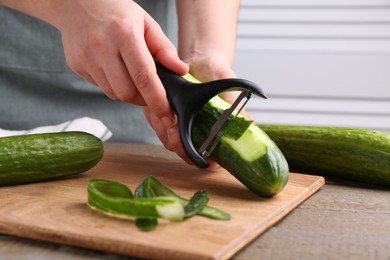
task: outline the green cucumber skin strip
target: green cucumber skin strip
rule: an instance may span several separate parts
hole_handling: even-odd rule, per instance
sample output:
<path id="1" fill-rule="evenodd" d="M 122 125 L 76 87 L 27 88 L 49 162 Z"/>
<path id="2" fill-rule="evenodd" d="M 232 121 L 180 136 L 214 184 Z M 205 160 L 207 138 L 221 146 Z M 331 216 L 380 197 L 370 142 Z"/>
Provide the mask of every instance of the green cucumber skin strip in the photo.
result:
<path id="1" fill-rule="evenodd" d="M 63 132 L 59 133 L 34 134 L 18 136 L 4 137 L 0 138 L 0 186 L 20 184 L 43 181 L 82 173 L 94 167 L 102 158 L 104 151 L 103 143 L 100 139 L 90 134 L 83 132 Z"/>
<path id="2" fill-rule="evenodd" d="M 88 204 L 96 208 L 106 212 L 133 217 L 144 218 L 158 218 L 162 217 L 157 209 L 157 206 L 169 206 L 173 204 L 180 203 L 176 200 L 170 197 L 165 198 L 161 197 L 151 198 L 128 199 L 120 198 L 113 198 L 109 197 L 99 194 L 93 190 L 89 189 L 88 192 L 89 195 L 88 200 Z"/>
<path id="3" fill-rule="evenodd" d="M 252 145 L 247 143 L 239 143 L 237 144 L 230 142 L 228 138 L 222 138 L 209 157 L 217 162 L 217 163 L 228 171 L 251 191 L 257 195 L 266 197 L 270 197 L 278 193 L 287 185 L 289 169 L 288 164 L 284 156 L 278 147 L 274 143 L 261 129 L 257 129 L 263 136 L 259 137 L 255 133 L 252 138 L 266 138 L 265 142 L 261 142 L 263 147 L 256 147 L 253 149 L 265 149 L 265 153 L 258 156 L 253 160 L 249 161 L 245 159 L 245 155 L 242 155 L 238 152 L 239 148 L 233 145 Z M 216 107 L 210 101 L 202 108 L 194 122 L 192 138 L 195 146 L 199 147 L 202 143 L 209 135 L 211 127 L 223 112 L 223 109 Z M 258 126 L 254 125 L 246 130 L 246 132 L 251 131 Z M 251 139 L 257 143 L 260 141 Z"/>
<path id="4" fill-rule="evenodd" d="M 154 177 L 153 176 L 149 176 L 142 181 L 140 185 L 137 186 L 134 194 L 135 198 L 150 198 L 160 196 L 167 196 L 178 197 L 178 195 L 164 185 L 158 180 Z"/>
<path id="5" fill-rule="evenodd" d="M 136 189 L 135 194 L 134 193 L 135 198 L 148 198 L 157 197 L 157 196 L 154 191 L 150 186 L 150 182 L 148 177 L 147 179 L 142 182 Z M 141 230 L 145 231 L 149 231 L 155 229 L 158 225 L 158 220 L 155 218 L 137 218 L 136 221 L 136 226 Z"/>
<path id="6" fill-rule="evenodd" d="M 372 130 L 356 128 L 287 125 L 260 125 L 261 128 L 273 139 L 283 152 L 292 170 L 306 173 L 327 175 L 361 182 L 390 187 L 390 133 Z"/>
<path id="7" fill-rule="evenodd" d="M 113 181 L 101 179 L 91 179 L 88 183 L 88 204 L 93 207 L 101 211 L 114 214 L 140 218 L 168 218 L 160 212 L 165 208 L 171 208 L 172 206 L 182 208 L 182 206 L 179 200 L 173 197 L 139 198 L 135 199 L 129 188 L 125 185 L 121 183 Z M 181 220 L 184 216 L 184 208 L 183 210 L 183 214 L 179 216 L 168 217 L 170 220 Z"/>
<path id="8" fill-rule="evenodd" d="M 208 193 L 207 191 L 202 190 L 197 192 L 193 195 L 193 196 L 185 206 L 184 208 L 185 212 L 185 217 L 190 217 L 195 215 L 201 212 L 207 204 L 209 200 Z"/>
<path id="9" fill-rule="evenodd" d="M 159 196 L 176 197 L 184 206 L 188 204 L 188 200 L 183 198 L 167 187 L 161 183 L 158 179 L 153 176 L 150 176 L 143 181 L 135 190 L 135 198 L 145 196 L 145 194 L 150 194 L 148 190 L 153 190 L 153 196 Z M 231 218 L 230 214 L 218 209 L 209 206 L 205 206 L 202 211 L 197 214 L 198 215 L 214 219 L 221 220 L 230 220 Z"/>
<path id="10" fill-rule="evenodd" d="M 155 218 L 137 218 L 135 222 L 136 225 L 140 230 L 145 231 L 150 231 L 155 229 L 158 225 L 158 220 Z"/>
<path id="11" fill-rule="evenodd" d="M 88 186 L 91 191 L 96 190 L 109 196 L 112 197 L 127 199 L 131 199 L 135 198 L 129 187 L 119 182 L 114 181 L 110 180 L 94 178 L 95 179 L 90 179 L 88 182 Z"/>

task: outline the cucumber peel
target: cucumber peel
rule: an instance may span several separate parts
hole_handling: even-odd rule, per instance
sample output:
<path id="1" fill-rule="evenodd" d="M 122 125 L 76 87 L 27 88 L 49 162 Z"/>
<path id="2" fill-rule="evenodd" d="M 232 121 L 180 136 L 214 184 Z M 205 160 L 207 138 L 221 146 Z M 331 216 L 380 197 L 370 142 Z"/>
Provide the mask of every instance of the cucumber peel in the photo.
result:
<path id="1" fill-rule="evenodd" d="M 208 196 L 208 192 L 203 190 L 196 192 L 186 205 L 185 205 L 184 209 L 185 213 L 185 217 L 187 217 L 187 218 L 195 215 L 201 212 L 207 204 L 209 199 Z"/>
<path id="2" fill-rule="evenodd" d="M 137 218 L 135 222 L 136 225 L 140 230 L 145 231 L 150 231 L 154 229 L 158 226 L 158 220 L 155 218 Z"/>
<path id="3" fill-rule="evenodd" d="M 88 181 L 88 205 L 93 209 L 109 215 L 128 218 L 135 218 L 135 224 L 140 230 L 149 231 L 157 227 L 158 223 L 158 217 L 172 221 L 182 221 L 195 215 L 201 215 L 215 219 L 225 220 L 230 219 L 230 215 L 214 208 L 210 208 L 206 206 L 209 200 L 207 191 L 197 191 L 190 200 L 183 199 L 152 176 L 145 179 L 136 189 L 135 194 L 125 185 L 116 181 L 101 179 L 92 179 Z"/>
<path id="4" fill-rule="evenodd" d="M 185 206 L 190 202 L 186 199 L 180 196 L 166 186 L 161 183 L 157 178 L 153 176 L 149 176 L 136 188 L 135 193 L 135 197 L 142 197 L 146 194 L 153 194 L 153 196 L 171 196 L 179 199 L 181 203 Z M 198 215 L 219 220 L 231 220 L 231 215 L 223 211 L 206 205 L 201 211 L 196 214 Z"/>
<path id="5" fill-rule="evenodd" d="M 184 209 L 179 200 L 173 197 L 164 197 L 142 198 L 134 199 L 134 198 L 130 190 L 124 185 L 118 182 L 100 179 L 93 179 L 88 182 L 88 204 L 92 207 L 104 212 L 123 216 L 145 218 L 164 218 L 173 221 L 179 221 L 183 219 L 184 215 Z"/>

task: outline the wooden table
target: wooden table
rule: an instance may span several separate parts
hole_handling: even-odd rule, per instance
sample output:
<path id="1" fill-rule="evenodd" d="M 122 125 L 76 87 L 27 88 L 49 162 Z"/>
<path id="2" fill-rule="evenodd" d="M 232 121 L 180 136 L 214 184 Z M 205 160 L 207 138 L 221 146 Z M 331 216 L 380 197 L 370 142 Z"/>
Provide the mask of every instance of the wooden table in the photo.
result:
<path id="1" fill-rule="evenodd" d="M 326 178 L 327 184 L 317 193 L 307 200 L 286 217 L 242 250 L 232 257 L 232 259 L 390 259 L 390 192 L 386 189 Z M 33 240 L 4 235 L 0 235 L 0 259 L 129 259 L 123 256 Z M 168 153 L 160 146 L 142 145 L 126 145 L 127 150 L 130 146 L 135 154 L 174 157 L 174 154 Z M 108 143 L 107 148 L 121 149 L 121 145 Z"/>

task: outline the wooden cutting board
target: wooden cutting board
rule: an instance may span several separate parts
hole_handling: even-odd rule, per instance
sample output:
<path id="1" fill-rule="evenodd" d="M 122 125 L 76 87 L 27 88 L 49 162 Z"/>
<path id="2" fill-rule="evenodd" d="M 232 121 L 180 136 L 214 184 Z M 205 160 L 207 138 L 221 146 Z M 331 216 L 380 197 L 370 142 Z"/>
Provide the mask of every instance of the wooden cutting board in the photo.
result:
<path id="1" fill-rule="evenodd" d="M 288 184 L 282 192 L 272 198 L 261 198 L 254 195 L 226 171 L 222 169 L 212 172 L 196 169 L 171 156 L 164 156 L 163 148 L 138 145 L 122 144 L 107 146 L 104 158 L 96 167 L 85 173 L 75 177 L 48 182 L 0 188 L 0 233 L 14 235 L 133 256 L 149 258 L 180 259 L 227 259 L 273 225 L 320 188 L 324 183 L 324 178 L 317 176 L 290 173 Z M 133 190 L 145 178 L 151 175 L 156 176 L 159 180 L 184 197 L 189 198 L 196 190 L 205 189 L 209 191 L 210 198 L 209 205 L 229 212 L 233 216 L 231 221 L 218 221 L 196 216 L 181 223 L 162 221 L 156 230 L 149 232 L 138 231 L 133 220 L 117 219 L 92 210 L 87 205 L 87 180 L 96 177 L 120 181 L 126 184 Z M 145 156 L 150 152 L 154 156 Z"/>

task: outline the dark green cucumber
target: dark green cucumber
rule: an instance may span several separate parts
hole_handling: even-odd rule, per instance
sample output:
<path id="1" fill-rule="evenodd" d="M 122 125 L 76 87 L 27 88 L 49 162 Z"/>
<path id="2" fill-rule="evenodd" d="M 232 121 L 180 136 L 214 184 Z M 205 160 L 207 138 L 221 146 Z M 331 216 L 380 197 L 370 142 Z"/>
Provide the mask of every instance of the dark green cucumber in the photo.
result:
<path id="1" fill-rule="evenodd" d="M 244 125 L 246 129 L 239 139 L 236 137 L 232 138 L 231 134 L 227 135 L 223 135 L 219 143 L 209 156 L 228 171 L 250 190 L 257 195 L 269 197 L 278 193 L 287 185 L 289 168 L 286 160 L 282 153 L 273 141 L 253 122 L 248 128 L 240 121 L 244 120 L 251 121 L 244 115 L 240 113 L 236 119 L 232 114 L 229 120 L 229 124 L 233 124 L 237 123 L 239 130 Z M 220 98 L 216 96 L 205 105 L 198 114 L 194 123 L 192 137 L 195 146 L 198 148 L 209 135 L 211 127 L 221 115 L 230 105 Z M 192 76 L 186 74 L 185 78 L 190 81 L 197 82 Z M 230 125 L 228 129 L 233 129 Z"/>
<path id="2" fill-rule="evenodd" d="M 332 127 L 296 126 L 284 125 L 261 125 L 260 127 L 273 139 L 284 154 L 292 170 L 301 172 L 339 177 L 356 181 L 390 187 L 390 133 L 372 130 L 355 128 Z"/>
<path id="3" fill-rule="evenodd" d="M 51 179 L 78 174 L 86 171 L 93 167 L 101 160 L 104 150 L 102 141 L 93 135 L 83 132 L 63 132 L 59 133 L 36 134 L 17 136 L 5 137 L 0 138 L 0 186 L 43 181 Z"/>

